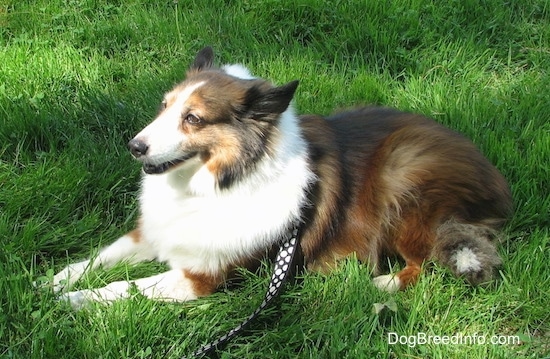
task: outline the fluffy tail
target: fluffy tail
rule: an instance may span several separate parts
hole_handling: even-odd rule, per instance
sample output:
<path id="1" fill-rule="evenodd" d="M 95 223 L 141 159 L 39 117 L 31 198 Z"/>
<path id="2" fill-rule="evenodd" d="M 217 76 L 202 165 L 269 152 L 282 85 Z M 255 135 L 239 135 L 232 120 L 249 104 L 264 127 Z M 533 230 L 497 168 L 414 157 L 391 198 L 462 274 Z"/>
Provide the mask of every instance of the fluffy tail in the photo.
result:
<path id="1" fill-rule="evenodd" d="M 449 220 L 440 226 L 437 231 L 437 234 L 432 253 L 432 258 L 436 259 L 439 263 L 448 267 L 456 276 L 463 277 L 472 284 L 476 285 L 488 282 L 492 279 L 498 266 L 502 263 L 494 244 L 498 235 L 497 231 L 487 226 L 479 224 L 467 224 L 458 222 L 454 220 Z"/>

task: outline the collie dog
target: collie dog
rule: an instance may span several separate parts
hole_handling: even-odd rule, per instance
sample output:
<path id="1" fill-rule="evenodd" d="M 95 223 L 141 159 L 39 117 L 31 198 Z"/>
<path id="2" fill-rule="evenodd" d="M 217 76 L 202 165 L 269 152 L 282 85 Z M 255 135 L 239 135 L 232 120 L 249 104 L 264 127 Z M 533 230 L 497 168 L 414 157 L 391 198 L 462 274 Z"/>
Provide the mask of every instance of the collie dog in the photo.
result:
<path id="1" fill-rule="evenodd" d="M 257 262 L 286 238 L 296 225 L 301 229 L 300 247 L 307 269 L 327 272 L 341 259 L 352 254 L 374 268 L 374 286 L 387 291 L 402 289 L 418 280 L 424 261 L 436 260 L 473 284 L 488 282 L 501 261 L 494 244 L 499 229 L 511 214 L 512 202 L 508 185 L 497 169 L 463 136 L 423 116 L 380 107 L 359 108 L 325 117 L 314 115 L 297 116 L 291 103 L 299 81 L 293 81 L 279 87 L 253 76 L 241 65 L 213 66 L 213 50 L 208 47 L 198 53 L 183 82 L 165 95 L 159 115 L 128 143 L 129 150 L 142 165 L 143 175 L 139 197 L 140 213 L 136 228 L 99 252 L 97 258 L 69 265 L 54 277 L 54 290 L 68 288 L 88 270 L 101 266 L 108 267 L 122 260 L 132 263 L 154 259 L 168 263 L 170 269 L 164 273 L 132 281 L 113 282 L 100 289 L 66 292 L 62 295 L 76 308 L 90 301 L 111 301 L 129 296 L 129 289 L 133 288 L 149 298 L 173 301 L 186 301 L 211 294 L 235 268 Z M 380 266 L 387 255 L 400 257 L 405 263 L 398 273 L 381 275 Z"/>

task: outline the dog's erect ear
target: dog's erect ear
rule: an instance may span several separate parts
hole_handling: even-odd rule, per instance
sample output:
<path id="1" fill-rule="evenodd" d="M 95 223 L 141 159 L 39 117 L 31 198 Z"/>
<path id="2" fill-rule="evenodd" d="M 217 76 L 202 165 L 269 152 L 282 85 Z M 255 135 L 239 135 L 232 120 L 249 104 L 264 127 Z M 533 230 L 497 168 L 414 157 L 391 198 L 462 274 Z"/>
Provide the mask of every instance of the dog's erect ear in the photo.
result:
<path id="1" fill-rule="evenodd" d="M 279 87 L 274 87 L 267 90 L 260 90 L 256 87 L 252 87 L 247 93 L 248 101 L 248 113 L 250 117 L 260 120 L 271 120 L 277 117 L 287 109 L 293 97 L 299 83 L 299 81 L 295 80 Z"/>
<path id="2" fill-rule="evenodd" d="M 212 47 L 208 46 L 198 52 L 193 63 L 191 67 L 191 70 L 201 71 L 202 70 L 212 67 L 214 58 L 214 53 Z"/>

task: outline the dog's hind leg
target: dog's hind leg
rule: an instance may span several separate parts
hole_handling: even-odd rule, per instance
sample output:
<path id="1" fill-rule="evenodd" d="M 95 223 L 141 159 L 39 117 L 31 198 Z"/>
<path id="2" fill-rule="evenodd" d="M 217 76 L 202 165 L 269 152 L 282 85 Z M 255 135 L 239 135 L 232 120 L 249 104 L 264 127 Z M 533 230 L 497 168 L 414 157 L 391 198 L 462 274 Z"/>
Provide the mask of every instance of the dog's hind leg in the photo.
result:
<path id="1" fill-rule="evenodd" d="M 108 268 L 121 261 L 127 261 L 131 263 L 136 263 L 142 261 L 154 259 L 156 256 L 149 244 L 141 240 L 140 230 L 136 229 L 121 237 L 111 244 L 100 251 L 96 258 L 86 260 L 69 265 L 54 276 L 53 281 L 53 287 L 55 292 L 59 292 L 66 288 L 70 288 L 86 271 L 95 269 L 101 266 Z"/>
<path id="2" fill-rule="evenodd" d="M 381 290 L 391 293 L 404 289 L 407 285 L 412 284 L 417 280 L 421 272 L 421 264 L 415 263 L 407 262 L 405 268 L 400 271 L 396 273 L 392 274 L 381 275 L 373 278 L 373 282 L 376 287 Z"/>
<path id="3" fill-rule="evenodd" d="M 403 221 L 397 229 L 395 234 L 396 236 L 393 243 L 394 250 L 399 256 L 405 260 L 406 266 L 400 271 L 394 274 L 382 275 L 374 278 L 373 281 L 376 287 L 387 292 L 395 292 L 415 283 L 418 279 L 421 272 L 423 262 L 429 258 L 432 250 L 435 234 L 430 225 L 425 223 L 418 214 L 412 213 L 403 217 Z"/>

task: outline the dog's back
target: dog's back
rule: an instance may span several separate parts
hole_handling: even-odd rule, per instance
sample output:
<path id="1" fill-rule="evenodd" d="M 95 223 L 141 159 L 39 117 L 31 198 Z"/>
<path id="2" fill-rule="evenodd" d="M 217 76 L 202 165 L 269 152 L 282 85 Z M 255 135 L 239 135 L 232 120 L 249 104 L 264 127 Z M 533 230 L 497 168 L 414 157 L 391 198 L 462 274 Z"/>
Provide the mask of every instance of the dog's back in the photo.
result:
<path id="1" fill-rule="evenodd" d="M 492 242 L 496 231 L 511 213 L 511 197 L 506 181 L 494 166 L 463 136 L 421 116 L 389 109 L 372 107 L 336 114 L 326 120 L 315 116 L 302 116 L 304 133 L 310 144 L 310 154 L 320 180 L 312 192 L 316 206 L 310 209 L 308 222 L 310 231 L 304 236 L 303 247 L 311 267 L 324 269 L 331 266 L 336 260 L 353 252 L 361 259 L 370 262 L 376 269 L 381 255 L 396 254 L 405 259 L 406 267 L 395 276 L 381 276 L 374 280 L 377 285 L 389 290 L 401 288 L 415 281 L 425 260 L 435 258 L 452 269 L 454 273 L 476 284 L 488 281 L 500 260 Z"/>

